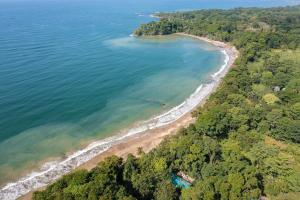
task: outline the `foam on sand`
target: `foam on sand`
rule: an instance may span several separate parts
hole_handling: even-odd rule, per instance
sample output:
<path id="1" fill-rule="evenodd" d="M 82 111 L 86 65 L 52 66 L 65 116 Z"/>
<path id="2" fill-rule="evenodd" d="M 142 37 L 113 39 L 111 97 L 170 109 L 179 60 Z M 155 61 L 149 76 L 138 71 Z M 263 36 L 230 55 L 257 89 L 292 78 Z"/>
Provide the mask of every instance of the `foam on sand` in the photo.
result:
<path id="1" fill-rule="evenodd" d="M 63 161 L 47 163 L 37 172 L 34 172 L 16 182 L 8 184 L 0 190 L 0 199 L 15 199 L 31 191 L 44 186 L 50 183 L 79 166 L 107 150 L 113 145 L 121 142 L 124 140 L 143 132 L 170 124 L 191 111 L 198 105 L 205 100 L 218 84 L 223 76 L 224 76 L 235 59 L 236 51 L 235 49 L 222 47 L 218 45 L 221 49 L 225 56 L 224 63 L 217 72 L 212 75 L 212 80 L 209 82 L 201 85 L 183 102 L 179 105 L 166 112 L 147 121 L 143 122 L 139 125 L 125 132 L 125 133 L 102 140 L 93 142 L 85 148 L 69 156 Z"/>
<path id="2" fill-rule="evenodd" d="M 228 54 L 227 54 L 225 50 L 220 51 L 225 55 L 224 63 L 217 72 L 212 75 L 213 78 L 216 78 L 221 75 L 226 68 L 226 66 L 227 66 L 230 59 Z"/>

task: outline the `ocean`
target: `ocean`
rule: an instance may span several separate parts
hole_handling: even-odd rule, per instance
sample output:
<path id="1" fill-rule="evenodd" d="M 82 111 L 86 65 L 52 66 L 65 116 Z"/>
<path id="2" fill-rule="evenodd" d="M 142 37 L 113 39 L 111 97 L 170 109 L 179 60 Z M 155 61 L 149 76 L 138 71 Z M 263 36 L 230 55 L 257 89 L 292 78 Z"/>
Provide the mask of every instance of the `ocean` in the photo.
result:
<path id="1" fill-rule="evenodd" d="M 0 0 L 0 155 L 0 184 L 3 188 L 7 183 L 14 182 L 51 169 L 55 164 L 92 143 L 93 145 L 109 141 L 104 139 L 115 135 L 170 110 L 183 102 L 203 84 L 211 80 L 211 75 L 217 72 L 224 62 L 225 55 L 212 45 L 188 37 L 172 36 L 149 38 L 136 38 L 131 36 L 133 30 L 141 24 L 156 20 L 150 15 L 159 11 L 179 11 L 206 8 L 228 8 L 242 6 L 275 6 L 291 4 L 292 1 L 239 1 L 163 0 L 100 0 L 76 1 L 36 0 L 10 1 Z M 100 146 L 103 150 L 109 146 Z"/>

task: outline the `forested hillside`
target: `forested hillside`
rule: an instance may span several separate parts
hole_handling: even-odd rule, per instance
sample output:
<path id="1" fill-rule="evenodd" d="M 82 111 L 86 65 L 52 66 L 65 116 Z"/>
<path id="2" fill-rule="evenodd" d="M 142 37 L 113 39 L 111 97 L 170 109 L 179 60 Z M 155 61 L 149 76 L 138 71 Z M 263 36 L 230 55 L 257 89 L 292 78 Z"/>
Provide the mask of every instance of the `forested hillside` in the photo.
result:
<path id="1" fill-rule="evenodd" d="M 224 41 L 236 46 L 240 53 L 235 65 L 226 76 L 218 89 L 209 99 L 205 105 L 193 113 L 197 119 L 195 124 L 179 131 L 177 135 L 168 138 L 157 148 L 146 154 L 141 152 L 139 158 L 129 155 L 126 161 L 116 157 L 108 158 L 97 167 L 90 171 L 80 170 L 67 175 L 48 187 L 43 191 L 33 193 L 33 199 L 87 199 L 116 200 L 151 199 L 168 200 L 173 199 L 194 200 L 198 199 L 213 200 L 223 200 L 258 199 L 263 196 L 272 199 L 299 199 L 300 193 L 300 48 L 300 6 L 292 7 L 260 9 L 256 8 L 246 9 L 241 8 L 229 10 L 205 10 L 166 14 L 159 14 L 160 21 L 143 25 L 135 31 L 135 35 L 156 35 L 183 32 L 216 40 Z M 196 179 L 190 187 L 185 189 L 174 186 L 171 181 L 171 175 L 181 171 Z"/>

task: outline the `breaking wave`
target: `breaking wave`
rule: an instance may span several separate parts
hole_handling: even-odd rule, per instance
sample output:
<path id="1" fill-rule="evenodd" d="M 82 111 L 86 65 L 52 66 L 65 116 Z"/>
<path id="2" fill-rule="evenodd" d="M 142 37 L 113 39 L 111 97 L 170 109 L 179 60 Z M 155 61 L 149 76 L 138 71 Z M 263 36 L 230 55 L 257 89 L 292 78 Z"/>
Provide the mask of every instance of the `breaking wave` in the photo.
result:
<path id="1" fill-rule="evenodd" d="M 0 199 L 15 199 L 33 190 L 44 186 L 52 182 L 67 173 L 98 155 L 109 149 L 111 146 L 121 142 L 124 140 L 143 132 L 149 130 L 167 125 L 175 121 L 192 110 L 210 94 L 224 75 L 229 66 L 229 56 L 225 50 L 221 50 L 225 56 L 224 63 L 217 72 L 212 75 L 212 79 L 208 83 L 202 84 L 183 102 L 179 105 L 166 112 L 147 121 L 143 122 L 137 126 L 128 130 L 125 133 L 94 142 L 89 145 L 85 148 L 69 156 L 64 161 L 49 162 L 44 164 L 39 172 L 34 172 L 16 182 L 8 184 L 0 190 Z"/>

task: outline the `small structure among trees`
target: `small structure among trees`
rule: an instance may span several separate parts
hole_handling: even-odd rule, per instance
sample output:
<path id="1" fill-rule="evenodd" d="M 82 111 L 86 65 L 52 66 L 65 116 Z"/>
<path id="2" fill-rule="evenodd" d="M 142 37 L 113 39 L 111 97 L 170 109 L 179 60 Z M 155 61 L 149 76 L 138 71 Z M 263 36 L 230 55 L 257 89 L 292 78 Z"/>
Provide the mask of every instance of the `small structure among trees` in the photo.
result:
<path id="1" fill-rule="evenodd" d="M 195 179 L 187 175 L 181 171 L 179 171 L 176 175 L 178 176 L 184 180 L 190 183 L 191 185 L 193 183 Z"/>

